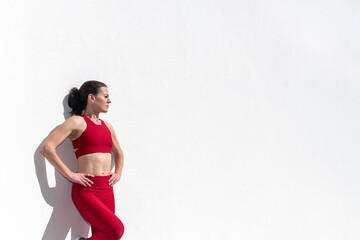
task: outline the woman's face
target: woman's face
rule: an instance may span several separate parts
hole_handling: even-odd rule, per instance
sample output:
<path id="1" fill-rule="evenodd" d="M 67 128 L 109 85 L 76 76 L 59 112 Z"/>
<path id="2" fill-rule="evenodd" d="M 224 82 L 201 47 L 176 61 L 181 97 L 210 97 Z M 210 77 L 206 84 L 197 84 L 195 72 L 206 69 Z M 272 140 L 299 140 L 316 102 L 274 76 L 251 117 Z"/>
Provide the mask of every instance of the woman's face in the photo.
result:
<path id="1" fill-rule="evenodd" d="M 94 106 L 99 112 L 107 112 L 109 107 L 109 105 L 111 102 L 109 96 L 108 90 L 107 87 L 101 87 L 98 93 L 95 95 Z"/>

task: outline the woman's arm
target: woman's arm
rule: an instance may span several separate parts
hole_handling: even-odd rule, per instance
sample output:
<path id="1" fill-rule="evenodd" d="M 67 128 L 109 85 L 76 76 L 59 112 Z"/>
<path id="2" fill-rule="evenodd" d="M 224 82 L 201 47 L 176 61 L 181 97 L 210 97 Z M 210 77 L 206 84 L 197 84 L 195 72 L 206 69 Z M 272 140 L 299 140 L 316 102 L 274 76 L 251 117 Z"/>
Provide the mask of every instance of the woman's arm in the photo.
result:
<path id="1" fill-rule="evenodd" d="M 89 174 L 75 173 L 70 170 L 59 157 L 56 152 L 56 148 L 75 130 L 79 129 L 82 119 L 79 117 L 75 116 L 69 118 L 53 132 L 50 135 L 45 141 L 41 147 L 40 152 L 56 169 L 58 171 L 66 178 L 70 181 L 78 183 L 84 186 L 91 186 L 92 183 L 93 182 L 86 177 L 93 177 L 93 175 Z"/>
<path id="2" fill-rule="evenodd" d="M 124 155 L 122 150 L 117 139 L 115 132 L 113 128 L 110 124 L 106 122 L 106 124 L 108 127 L 111 133 L 113 144 L 112 151 L 114 155 L 115 168 L 115 172 L 110 174 L 112 174 L 112 176 L 109 180 L 109 184 L 112 186 L 117 182 L 120 180 L 124 163 Z"/>

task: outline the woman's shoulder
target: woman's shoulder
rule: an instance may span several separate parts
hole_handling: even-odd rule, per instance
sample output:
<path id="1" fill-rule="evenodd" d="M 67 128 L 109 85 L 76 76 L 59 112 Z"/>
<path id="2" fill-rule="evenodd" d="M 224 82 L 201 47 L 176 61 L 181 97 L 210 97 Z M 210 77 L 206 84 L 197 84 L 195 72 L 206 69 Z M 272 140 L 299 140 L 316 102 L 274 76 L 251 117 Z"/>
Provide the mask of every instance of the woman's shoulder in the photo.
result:
<path id="1" fill-rule="evenodd" d="M 114 131 L 112 125 L 108 122 L 104 120 L 102 120 L 112 133 Z"/>
<path id="2" fill-rule="evenodd" d="M 84 118 L 82 116 L 76 115 L 72 115 L 74 116 L 70 116 L 67 120 L 66 118 L 66 121 L 74 122 L 79 121 L 83 121 Z"/>
<path id="3" fill-rule="evenodd" d="M 64 124 L 74 126 L 74 127 L 79 126 L 83 124 L 84 124 L 84 118 L 82 116 L 74 115 L 76 116 L 72 116 L 65 120 Z"/>

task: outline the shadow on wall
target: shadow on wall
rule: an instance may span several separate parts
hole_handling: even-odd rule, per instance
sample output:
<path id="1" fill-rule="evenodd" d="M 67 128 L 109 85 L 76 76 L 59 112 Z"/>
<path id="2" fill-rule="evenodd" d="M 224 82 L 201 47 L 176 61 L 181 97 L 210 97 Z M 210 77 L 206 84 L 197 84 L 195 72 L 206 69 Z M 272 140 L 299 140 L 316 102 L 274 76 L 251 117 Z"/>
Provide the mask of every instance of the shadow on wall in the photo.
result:
<path id="1" fill-rule="evenodd" d="M 56 187 L 49 187 L 47 178 L 46 165 L 45 161 L 48 161 L 40 154 L 40 148 L 45 140 L 45 138 L 34 152 L 34 161 L 37 177 L 43 197 L 47 204 L 53 207 L 53 211 L 43 235 L 42 240 L 64 240 L 71 229 L 71 239 L 80 236 L 87 236 L 89 232 L 89 226 L 80 215 L 74 205 L 71 198 L 71 191 L 72 183 L 63 177 L 60 173 L 55 170 Z M 55 150 L 60 158 L 71 170 L 75 172 L 77 168 L 77 161 L 74 153 L 73 152 L 73 148 L 70 140 L 67 139 Z M 63 100 L 64 112 L 64 118 L 66 119 L 70 117 L 69 113 L 70 109 L 67 103 L 68 94 Z M 50 132 L 53 132 L 58 126 Z"/>

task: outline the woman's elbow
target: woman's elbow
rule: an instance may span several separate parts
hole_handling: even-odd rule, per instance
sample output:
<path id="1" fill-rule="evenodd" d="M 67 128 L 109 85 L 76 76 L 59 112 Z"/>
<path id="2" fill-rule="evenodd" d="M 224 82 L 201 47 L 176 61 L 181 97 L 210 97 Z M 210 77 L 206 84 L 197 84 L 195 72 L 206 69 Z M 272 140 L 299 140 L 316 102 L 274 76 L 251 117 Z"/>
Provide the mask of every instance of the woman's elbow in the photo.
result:
<path id="1" fill-rule="evenodd" d="M 42 145 L 40 149 L 40 152 L 45 158 L 46 156 L 47 155 L 50 150 L 51 152 L 51 148 L 47 142 L 46 142 L 43 144 Z"/>
<path id="2" fill-rule="evenodd" d="M 40 153 L 44 156 L 45 156 L 45 143 L 41 145 L 40 149 Z"/>

